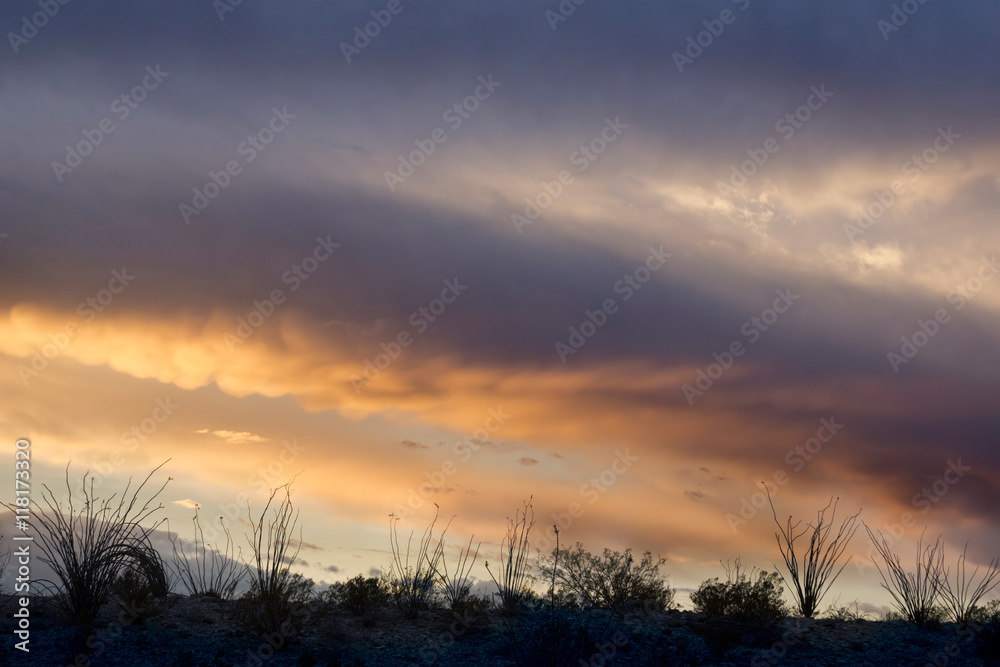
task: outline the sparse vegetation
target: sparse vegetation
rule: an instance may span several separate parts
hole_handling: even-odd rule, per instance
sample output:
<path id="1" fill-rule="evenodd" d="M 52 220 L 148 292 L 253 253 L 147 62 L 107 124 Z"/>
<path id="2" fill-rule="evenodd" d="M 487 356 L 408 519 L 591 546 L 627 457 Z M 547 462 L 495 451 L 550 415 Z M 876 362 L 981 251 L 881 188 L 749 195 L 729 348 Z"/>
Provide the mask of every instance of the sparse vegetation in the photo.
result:
<path id="1" fill-rule="evenodd" d="M 390 543 L 393 558 L 391 562 L 390 589 L 393 597 L 407 618 L 413 618 L 419 611 L 430 607 L 436 592 L 434 585 L 443 556 L 445 527 L 435 547 L 431 549 L 433 528 L 438 518 L 439 508 L 435 502 L 436 511 L 434 517 L 422 535 L 413 564 L 409 561 L 411 557 L 412 530 L 407 542 L 405 557 L 399 545 L 396 527 L 399 518 L 390 514 Z"/>
<path id="2" fill-rule="evenodd" d="M 122 494 L 102 499 L 95 494 L 93 480 L 89 472 L 84 474 L 82 488 L 82 507 L 74 500 L 68 464 L 65 475 L 67 497 L 66 506 L 58 501 L 50 488 L 43 484 L 42 499 L 46 507 L 45 511 L 35 512 L 29 522 L 37 529 L 37 543 L 43 555 L 40 560 L 51 567 L 58 581 L 38 581 L 42 586 L 54 595 L 54 601 L 75 622 L 91 622 L 114 591 L 116 582 L 127 568 L 146 578 L 152 594 L 166 594 L 166 578 L 162 562 L 149 537 L 160 524 L 141 525 L 163 506 L 154 503 L 171 478 L 143 501 L 139 497 L 153 475 L 165 465 L 166 461 L 150 472 L 143 482 L 133 489 L 131 477 Z"/>
<path id="3" fill-rule="evenodd" d="M 217 546 L 211 547 L 206 543 L 197 508 L 192 519 L 194 538 L 186 549 L 184 540 L 172 535 L 170 536 L 173 553 L 173 561 L 168 565 L 176 580 L 180 582 L 189 595 L 209 595 L 229 600 L 233 598 L 239 585 L 247 574 L 248 567 L 242 560 L 242 550 L 237 551 L 230 531 L 227 526 L 222 526 L 226 542 L 221 552 Z"/>
<path id="4" fill-rule="evenodd" d="M 977 605 L 972 608 L 969 615 L 971 621 L 981 625 L 994 624 L 1000 624 L 1000 599 L 994 599 L 982 605 Z"/>
<path id="5" fill-rule="evenodd" d="M 948 572 L 943 573 L 940 593 L 945 607 L 948 611 L 953 621 L 962 626 L 967 625 L 975 608 L 983 598 L 987 594 L 1000 583 L 1000 558 L 994 558 L 987 566 L 982 577 L 977 584 L 978 566 L 970 577 L 967 572 L 967 555 L 968 543 L 964 549 L 957 562 L 955 582 L 951 582 Z"/>
<path id="6" fill-rule="evenodd" d="M 530 531 L 534 524 L 534 511 L 532 505 L 532 498 L 524 502 L 523 510 L 517 510 L 513 518 L 508 517 L 507 531 L 501 545 L 499 575 L 495 575 L 489 567 L 489 562 L 485 563 L 486 568 L 497 587 L 500 606 L 505 613 L 514 613 L 527 594 L 530 575 L 528 567 L 529 539 Z"/>
<path id="7" fill-rule="evenodd" d="M 919 626 L 937 617 L 935 606 L 945 578 L 943 545 L 940 536 L 933 545 L 923 546 L 923 535 L 917 545 L 916 568 L 915 573 L 908 573 L 902 564 L 899 556 L 892 552 L 890 545 L 880 531 L 877 539 L 867 524 L 865 528 L 886 566 L 885 570 L 875 562 L 883 581 L 882 585 L 892 596 L 896 607 L 903 618 Z"/>
<path id="8" fill-rule="evenodd" d="M 470 537 L 469 544 L 459 552 L 454 572 L 449 574 L 446 559 L 443 554 L 444 544 L 443 534 L 441 540 L 442 555 L 439 568 L 435 567 L 434 571 L 438 575 L 441 585 L 442 594 L 448 602 L 449 608 L 454 609 L 461 604 L 470 594 L 471 584 L 470 573 L 478 556 L 481 543 L 476 546 L 475 552 L 472 551 L 472 544 L 474 536 Z"/>
<path id="9" fill-rule="evenodd" d="M 551 557 L 542 559 L 539 567 L 545 579 L 552 579 L 556 582 L 559 595 L 580 605 L 619 609 L 629 602 L 640 601 L 650 604 L 653 608 L 664 610 L 672 607 L 675 593 L 658 571 L 666 561 L 663 557 L 655 560 L 650 552 L 646 552 L 638 563 L 631 553 L 631 549 L 626 549 L 624 553 L 605 549 L 602 556 L 596 556 L 583 549 L 582 543 L 577 542 L 574 547 L 560 550 L 554 549 Z"/>
<path id="10" fill-rule="evenodd" d="M 800 530 L 801 520 L 793 524 L 790 514 L 784 526 L 778 519 L 768 487 L 764 485 L 778 531 L 775 537 L 789 574 L 787 581 L 782 574 L 782 579 L 794 597 L 798 612 L 810 619 L 818 610 L 823 597 L 849 562 L 849 557 L 837 570 L 837 565 L 858 528 L 857 521 L 861 510 L 845 519 L 836 533 L 831 533 L 836 515 L 837 501 L 831 499 L 827 506 L 817 512 L 816 524 L 808 524 Z M 796 552 L 796 542 L 808 534 L 808 544 L 800 559 Z M 825 516 L 830 510 L 830 517 Z"/>
<path id="11" fill-rule="evenodd" d="M 45 488 L 49 510 L 35 516 L 39 546 L 49 540 L 44 556 L 64 568 L 49 591 L 57 595 L 33 601 L 32 618 L 50 618 L 57 603 L 68 616 L 91 623 L 77 628 L 72 650 L 84 651 L 112 614 L 125 613 L 123 627 L 144 623 L 156 632 L 176 628 L 182 613 L 189 618 L 183 637 L 232 637 L 246 643 L 234 628 L 259 634 L 258 655 L 294 647 L 281 664 L 366 664 L 375 641 L 381 658 L 401 659 L 406 650 L 438 665 L 469 664 L 470 644 L 458 645 L 474 635 L 500 662 L 522 666 L 574 664 L 740 664 L 751 652 L 771 650 L 799 628 L 781 597 L 786 584 L 801 615 L 818 615 L 817 606 L 847 563 L 841 558 L 856 529 L 857 514 L 834 524 L 837 503 L 831 500 L 804 529 L 801 522 L 778 523 L 777 540 L 789 571 L 785 579 L 777 572 L 744 568 L 740 560 L 723 563 L 725 577 L 706 580 L 690 595 L 696 613 L 675 611 L 675 591 L 660 570 L 667 560 L 647 552 L 635 557 L 630 548 L 590 553 L 580 541 L 567 548 L 557 541 L 551 553 L 529 563 L 529 535 L 535 519 L 530 497 L 507 522 L 498 567 L 487 568 L 497 589 L 492 599 L 474 593 L 472 572 L 480 550 L 472 538 L 445 560 L 447 526 L 436 535 L 440 507 L 416 544 L 412 531 L 404 550 L 398 540 L 396 516 L 390 518 L 391 569 L 378 576 L 356 575 L 315 595 L 313 581 L 293 570 L 303 543 L 298 511 L 292 504 L 291 482 L 273 491 L 259 516 L 248 507 L 251 565 L 245 564 L 228 529 L 224 545 L 206 545 L 198 512 L 193 513 L 194 539 L 187 542 L 168 532 L 174 560 L 166 565 L 150 538 L 161 522 L 150 522 L 164 487 L 147 489 L 157 468 L 139 485 L 101 501 L 89 485 L 70 487 L 67 467 L 68 510 Z M 947 616 L 957 623 L 967 651 L 989 661 L 1000 656 L 1000 601 L 982 601 L 1000 582 L 1000 558 L 967 572 L 967 551 L 962 552 L 953 578 L 944 567 L 943 539 L 929 546 L 918 543 L 916 574 L 906 572 L 885 538 L 875 542 L 886 567 L 878 569 L 898 608 L 884 620 L 903 620 L 923 626 L 921 641 L 953 635 L 942 627 Z M 823 611 L 826 618 L 846 623 L 869 621 L 875 616 L 856 601 L 842 606 L 837 600 Z M 175 664 L 233 665 L 233 652 L 216 644 L 206 655 L 193 648 Z M 858 640 L 843 647 L 862 653 L 883 630 L 857 624 Z M 885 645 L 892 645 L 891 633 L 913 632 L 900 623 L 887 623 Z M 397 629 L 383 622 L 419 616 L 419 621 Z M 189 593 L 158 600 L 172 583 Z M 532 588 L 535 573 L 549 589 L 543 594 Z M 93 582 L 89 597 L 80 594 L 81 582 Z M 136 640 L 103 637 L 106 646 Z M 240 579 L 249 579 L 249 590 L 238 597 Z M 117 601 L 121 609 L 100 609 L 108 601 Z M 218 628 L 213 634 L 200 635 L 200 628 Z M 804 551 L 795 550 L 802 538 L 808 542 Z M 641 606 L 641 621 L 629 622 Z M 396 640 L 408 648 L 393 652 Z"/>
<path id="12" fill-rule="evenodd" d="M 841 621 L 863 621 L 872 620 L 872 612 L 868 611 L 861 611 L 859 603 L 857 600 L 845 605 L 839 605 L 839 599 L 825 609 L 823 616 Z"/>
<path id="13" fill-rule="evenodd" d="M 360 615 L 387 604 L 391 598 L 391 593 L 385 581 L 379 577 L 368 577 L 360 574 L 345 582 L 339 582 L 331 586 L 326 595 L 328 601 L 339 603 L 356 615 Z"/>
<path id="14" fill-rule="evenodd" d="M 251 534 L 248 539 L 253 555 L 253 565 L 249 568 L 250 588 L 239 600 L 238 614 L 241 622 L 249 630 L 260 633 L 273 632 L 279 628 L 286 637 L 294 636 L 296 629 L 293 619 L 303 615 L 302 605 L 312 596 L 313 582 L 289 570 L 296 560 L 301 543 L 301 528 L 297 539 L 295 533 L 298 520 L 298 511 L 294 509 L 291 499 L 291 482 L 271 492 L 268 501 L 259 517 L 254 520 L 248 503 Z M 280 490 L 284 495 L 272 509 Z"/>
<path id="15" fill-rule="evenodd" d="M 727 580 L 723 582 L 716 578 L 703 581 L 691 596 L 695 611 L 701 612 L 709 616 L 727 616 L 742 621 L 768 621 L 781 619 L 787 616 L 787 609 L 782 599 L 782 581 L 780 573 L 759 571 L 754 568 L 748 573 L 742 566 L 739 558 L 733 564 L 723 563 Z"/>

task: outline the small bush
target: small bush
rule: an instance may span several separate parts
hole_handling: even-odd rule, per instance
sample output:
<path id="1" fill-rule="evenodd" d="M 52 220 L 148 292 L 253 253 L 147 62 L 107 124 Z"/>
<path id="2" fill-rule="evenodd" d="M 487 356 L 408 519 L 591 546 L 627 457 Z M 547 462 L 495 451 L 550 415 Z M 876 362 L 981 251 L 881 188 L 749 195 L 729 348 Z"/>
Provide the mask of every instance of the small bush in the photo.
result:
<path id="1" fill-rule="evenodd" d="M 270 590 L 261 590 L 256 581 L 251 584 L 251 588 L 239 598 L 234 606 L 236 620 L 245 630 L 260 634 L 280 633 L 286 646 L 288 641 L 297 635 L 308 612 L 306 605 L 313 597 L 315 583 L 299 573 L 291 573 L 286 569 L 280 572 L 277 578 L 281 583 L 277 587 Z"/>
<path id="2" fill-rule="evenodd" d="M 970 620 L 980 625 L 995 624 L 1000 624 L 1000 599 L 994 599 L 983 605 L 978 605 L 973 608 L 970 613 Z"/>
<path id="3" fill-rule="evenodd" d="M 390 592 L 385 581 L 378 577 L 368 577 L 360 574 L 345 582 L 338 582 L 329 589 L 328 596 L 330 600 L 341 605 L 357 616 L 376 608 L 384 606 L 390 601 Z"/>
<path id="4" fill-rule="evenodd" d="M 654 562 L 651 552 L 645 552 L 641 561 L 637 563 L 631 553 L 631 549 L 626 549 L 624 553 L 605 549 L 602 556 L 595 556 L 584 549 L 579 541 L 573 548 L 558 550 L 554 549 L 551 557 L 541 561 L 540 568 L 545 581 L 555 580 L 560 597 L 571 604 L 578 604 L 616 609 L 634 601 L 648 602 L 658 610 L 666 610 L 673 606 L 675 592 L 659 573 L 659 568 L 667 559 L 660 558 Z"/>
<path id="5" fill-rule="evenodd" d="M 708 616 L 728 616 L 741 621 L 763 621 L 778 620 L 787 616 L 787 609 L 782 599 L 783 583 L 780 573 L 751 570 L 750 574 L 743 570 L 739 558 L 732 567 L 724 563 L 727 581 L 723 582 L 716 578 L 704 581 L 691 596 L 696 611 L 704 613 Z"/>
<path id="6" fill-rule="evenodd" d="M 489 599 L 471 593 L 460 598 L 453 603 L 450 610 L 455 618 L 460 622 L 462 626 L 468 629 L 478 628 L 485 625 L 488 620 L 488 612 L 492 607 L 492 603 Z"/>
<path id="7" fill-rule="evenodd" d="M 828 606 L 823 615 L 826 617 L 841 621 L 860 621 L 871 620 L 872 615 L 870 611 L 860 611 L 858 601 L 856 600 L 846 605 L 839 605 L 839 599 Z"/>

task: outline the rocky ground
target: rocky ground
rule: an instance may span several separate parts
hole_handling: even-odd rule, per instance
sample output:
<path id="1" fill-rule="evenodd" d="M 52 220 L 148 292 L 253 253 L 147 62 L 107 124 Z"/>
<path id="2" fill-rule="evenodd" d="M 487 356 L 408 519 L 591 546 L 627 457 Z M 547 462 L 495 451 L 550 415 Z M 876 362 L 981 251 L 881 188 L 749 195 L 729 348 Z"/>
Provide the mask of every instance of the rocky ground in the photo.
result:
<path id="1" fill-rule="evenodd" d="M 626 665 L 641 666 L 722 665 L 887 666 L 1000 665 L 1000 643 L 995 628 L 960 630 L 948 623 L 922 630 L 902 621 L 857 621 L 789 619 L 766 626 L 710 618 L 688 611 L 646 614 L 612 614 L 605 612 L 566 612 L 530 611 L 510 620 L 494 612 L 475 612 L 463 617 L 441 610 L 426 610 L 413 619 L 403 619 L 398 611 L 386 608 L 355 614 L 336 606 L 311 603 L 301 609 L 297 619 L 302 629 L 294 639 L 277 630 L 264 638 L 241 629 L 235 604 L 211 597 L 171 597 L 133 609 L 110 603 L 92 628 L 65 627 L 43 600 L 33 600 L 29 654 L 14 649 L 14 623 L 8 606 L 2 664 L 88 667 L 111 666 L 216 667 L 273 665 L 366 667 L 423 665 L 504 667 L 519 665 Z"/>

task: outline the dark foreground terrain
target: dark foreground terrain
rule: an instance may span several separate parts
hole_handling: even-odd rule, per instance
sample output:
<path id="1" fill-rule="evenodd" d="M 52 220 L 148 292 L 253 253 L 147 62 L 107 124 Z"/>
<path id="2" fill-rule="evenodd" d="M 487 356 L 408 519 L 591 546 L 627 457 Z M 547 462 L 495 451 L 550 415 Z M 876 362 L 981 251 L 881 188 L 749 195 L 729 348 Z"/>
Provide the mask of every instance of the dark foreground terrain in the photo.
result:
<path id="1" fill-rule="evenodd" d="M 408 620 L 392 607 L 353 613 L 336 605 L 311 602 L 302 607 L 296 621 L 301 630 L 286 627 L 262 638 L 240 626 L 236 604 L 218 598 L 173 596 L 126 609 L 115 603 L 106 605 L 97 623 L 89 627 L 71 627 L 61 623 L 42 598 L 34 601 L 29 654 L 14 649 L 14 622 L 7 608 L 3 664 L 61 666 L 197 666 L 222 667 L 251 665 L 342 666 L 437 665 L 453 666 L 564 665 L 803 665 L 884 666 L 1000 665 L 1000 643 L 995 626 L 962 630 L 949 622 L 920 629 L 906 622 L 791 618 L 768 625 L 744 624 L 685 611 L 613 614 L 603 611 L 526 611 L 511 620 L 493 611 L 473 611 L 464 616 L 442 610 L 427 610 Z"/>

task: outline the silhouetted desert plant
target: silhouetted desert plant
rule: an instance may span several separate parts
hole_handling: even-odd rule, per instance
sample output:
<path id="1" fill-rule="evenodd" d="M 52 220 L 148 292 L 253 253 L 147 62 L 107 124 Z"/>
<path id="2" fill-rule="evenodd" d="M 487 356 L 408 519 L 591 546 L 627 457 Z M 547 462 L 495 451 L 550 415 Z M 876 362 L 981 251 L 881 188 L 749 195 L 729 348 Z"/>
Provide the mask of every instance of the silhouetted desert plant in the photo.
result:
<path id="1" fill-rule="evenodd" d="M 774 535 L 789 573 L 789 579 L 781 578 L 792 594 L 799 614 L 810 619 L 818 610 L 823 597 L 850 561 L 850 557 L 836 570 L 837 565 L 858 528 L 857 521 L 861 511 L 844 519 L 836 533 L 831 533 L 836 515 L 837 501 L 831 499 L 827 506 L 817 512 L 816 524 L 808 524 L 800 530 L 801 520 L 793 524 L 790 514 L 784 526 L 778 520 L 770 492 L 764 484 L 778 531 Z M 796 542 L 808 534 L 808 543 L 800 561 L 796 548 Z M 830 518 L 825 516 L 830 510 Z"/>
<path id="2" fill-rule="evenodd" d="M 490 569 L 487 561 L 486 568 L 498 589 L 497 595 L 500 602 L 500 608 L 507 613 L 514 613 L 519 605 L 526 597 L 530 580 L 530 574 L 528 569 L 529 533 L 534 524 L 534 514 L 531 497 L 524 504 L 523 510 L 516 510 L 514 518 L 508 517 L 507 531 L 501 543 L 500 564 L 497 576 Z"/>
<path id="3" fill-rule="evenodd" d="M 431 547 L 433 539 L 433 528 L 438 518 L 439 508 L 435 502 L 436 511 L 434 517 L 422 535 L 415 556 L 415 563 L 411 565 L 411 547 L 413 535 L 412 530 L 408 539 L 405 554 L 401 551 L 396 528 L 399 518 L 390 514 L 390 543 L 393 559 L 390 565 L 390 588 L 392 595 L 406 618 L 412 618 L 421 610 L 429 608 L 433 600 L 435 592 L 435 579 L 443 557 L 444 537 L 447 530 L 446 526 L 433 549 Z"/>
<path id="4" fill-rule="evenodd" d="M 962 626 L 967 624 L 974 609 L 982 599 L 987 594 L 1000 583 L 1000 558 L 992 559 L 977 584 L 978 566 L 970 577 L 967 572 L 967 543 L 965 548 L 958 560 L 955 581 L 953 585 L 948 572 L 943 573 L 940 593 L 944 605 L 953 621 Z"/>
<path id="5" fill-rule="evenodd" d="M 295 536 L 299 512 L 293 508 L 291 497 L 291 482 L 271 491 L 267 504 L 258 518 L 254 518 L 248 505 L 251 535 L 247 538 L 253 554 L 252 563 L 249 569 L 250 588 L 238 601 L 237 616 L 246 629 L 258 633 L 280 631 L 289 638 L 299 630 L 292 621 L 303 615 L 303 605 L 312 595 L 313 582 L 289 570 L 294 563 L 301 545 L 301 528 L 297 540 Z M 273 508 L 280 490 L 284 495 Z"/>
<path id="6" fill-rule="evenodd" d="M 763 621 L 778 620 L 787 616 L 787 609 L 782 597 L 783 583 L 780 573 L 759 571 L 754 568 L 748 573 L 744 570 L 739 558 L 733 564 L 723 563 L 727 579 L 724 583 L 718 578 L 712 578 L 701 583 L 698 588 L 691 596 L 695 611 L 701 612 L 709 616 L 727 616 L 742 621 Z"/>
<path id="7" fill-rule="evenodd" d="M 981 625 L 992 624 L 1000 624 L 1000 599 L 994 599 L 984 604 L 974 606 L 970 613 L 970 620 Z"/>
<path id="8" fill-rule="evenodd" d="M 868 611 L 861 611 L 857 600 L 845 605 L 839 605 L 839 599 L 832 602 L 822 614 L 826 617 L 841 621 L 861 621 L 872 620 L 872 612 Z"/>
<path id="9" fill-rule="evenodd" d="M 387 583 L 381 577 L 367 577 L 360 574 L 345 582 L 339 582 L 331 586 L 326 593 L 327 600 L 341 605 L 353 613 L 359 615 L 388 604 L 391 596 Z"/>
<path id="10" fill-rule="evenodd" d="M 485 625 L 488 620 L 489 612 L 494 608 L 491 600 L 485 597 L 471 592 L 458 600 L 451 606 L 450 611 L 462 622 L 463 626 L 467 627 L 471 630 L 477 629 Z"/>
<path id="11" fill-rule="evenodd" d="M 247 574 L 249 568 L 242 560 L 242 550 L 236 548 L 229 527 L 222 526 L 226 541 L 222 551 L 217 546 L 211 547 L 206 543 L 197 508 L 192 519 L 194 537 L 185 548 L 185 541 L 174 535 L 170 536 L 174 558 L 168 567 L 189 595 L 209 595 L 228 600 L 233 599 L 237 588 Z"/>
<path id="12" fill-rule="evenodd" d="M 650 552 L 645 552 L 641 561 L 636 562 L 629 548 L 624 553 L 605 548 L 602 556 L 596 556 L 583 549 L 582 543 L 577 542 L 574 547 L 560 550 L 553 549 L 552 557 L 542 557 L 539 567 L 545 579 L 555 579 L 560 596 L 574 598 L 582 605 L 617 609 L 632 601 L 650 602 L 657 610 L 665 610 L 673 606 L 675 592 L 660 574 L 658 569 L 667 561 L 663 557 L 655 560 Z"/>
<path id="13" fill-rule="evenodd" d="M 885 570 L 873 559 L 883 581 L 882 587 L 891 594 L 895 606 L 903 618 L 919 626 L 923 626 L 929 620 L 936 617 L 935 606 L 945 577 L 943 544 L 940 536 L 934 545 L 923 546 L 923 534 L 918 542 L 915 573 L 908 573 L 902 564 L 899 556 L 891 551 L 891 547 L 879 530 L 878 539 L 866 524 L 866 530 L 886 566 Z"/>
<path id="14" fill-rule="evenodd" d="M 150 536 L 161 522 L 148 526 L 141 525 L 163 506 L 153 504 L 171 478 L 143 502 L 138 497 L 152 477 L 167 461 L 150 471 L 144 481 L 132 490 L 131 477 L 122 495 L 114 494 L 104 500 L 95 495 L 93 479 L 88 471 L 82 476 L 82 507 L 75 502 L 69 479 L 69 463 L 66 468 L 65 479 L 67 494 L 66 505 L 59 501 L 49 487 L 43 483 L 42 499 L 46 507 L 44 511 L 34 513 L 29 521 L 37 530 L 37 543 L 43 555 L 39 558 L 52 569 L 58 581 L 38 581 L 53 596 L 57 605 L 73 620 L 88 622 L 94 619 L 114 591 L 114 585 L 124 569 L 131 566 L 149 578 L 149 585 L 159 591 L 167 584 L 160 559 L 151 543 Z"/>
<path id="15" fill-rule="evenodd" d="M 472 544 L 474 536 L 470 537 L 469 544 L 459 552 L 453 574 L 448 572 L 447 559 L 443 556 L 444 541 L 443 534 L 440 542 L 442 553 L 439 566 L 432 565 L 439 578 L 443 595 L 452 609 L 463 600 L 470 595 L 471 581 L 469 574 L 476 561 L 481 543 L 472 552 Z"/>
<path id="16" fill-rule="evenodd" d="M 971 630 L 978 643 L 977 654 L 980 658 L 987 660 L 986 664 L 996 664 L 1000 657 L 1000 600 L 994 599 L 985 604 L 974 607 L 970 614 L 968 626 L 963 632 L 967 633 Z"/>
<path id="17" fill-rule="evenodd" d="M 145 580 L 153 597 L 165 597 L 168 593 L 170 588 L 166 564 L 159 552 L 148 540 L 140 540 L 126 546 L 125 550 L 127 562 L 126 567 L 132 570 Z"/>

